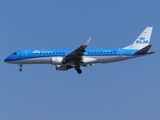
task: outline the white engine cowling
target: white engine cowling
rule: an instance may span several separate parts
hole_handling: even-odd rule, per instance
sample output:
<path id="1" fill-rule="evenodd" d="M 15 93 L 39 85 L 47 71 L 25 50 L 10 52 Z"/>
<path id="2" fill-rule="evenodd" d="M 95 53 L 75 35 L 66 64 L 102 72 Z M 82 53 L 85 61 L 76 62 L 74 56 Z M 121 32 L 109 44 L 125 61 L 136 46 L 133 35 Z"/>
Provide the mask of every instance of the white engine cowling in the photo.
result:
<path id="1" fill-rule="evenodd" d="M 65 71 L 73 67 L 70 67 L 72 66 L 68 67 L 70 66 L 60 65 L 56 65 L 56 70 Z"/>
<path id="2" fill-rule="evenodd" d="M 56 65 L 61 65 L 63 60 L 63 58 L 61 57 L 52 57 L 51 64 Z"/>
<path id="3" fill-rule="evenodd" d="M 56 70 L 65 71 L 67 70 L 67 66 L 61 65 L 56 65 Z"/>

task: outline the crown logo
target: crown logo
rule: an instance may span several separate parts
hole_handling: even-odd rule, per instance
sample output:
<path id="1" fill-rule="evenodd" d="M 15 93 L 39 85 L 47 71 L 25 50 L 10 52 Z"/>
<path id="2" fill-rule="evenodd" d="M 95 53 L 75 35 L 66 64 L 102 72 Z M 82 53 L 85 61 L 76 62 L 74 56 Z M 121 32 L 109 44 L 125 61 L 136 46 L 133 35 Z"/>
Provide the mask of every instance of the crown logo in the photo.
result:
<path id="1" fill-rule="evenodd" d="M 141 37 L 138 39 L 142 40 L 145 40 L 145 37 Z"/>

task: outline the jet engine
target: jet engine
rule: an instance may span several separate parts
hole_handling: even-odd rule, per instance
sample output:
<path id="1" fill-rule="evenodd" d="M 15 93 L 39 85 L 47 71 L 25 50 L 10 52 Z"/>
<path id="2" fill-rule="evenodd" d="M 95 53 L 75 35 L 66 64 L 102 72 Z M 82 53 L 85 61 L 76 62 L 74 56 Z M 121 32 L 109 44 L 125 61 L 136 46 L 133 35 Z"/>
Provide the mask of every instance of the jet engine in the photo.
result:
<path id="1" fill-rule="evenodd" d="M 51 64 L 54 65 L 61 65 L 63 60 L 63 58 L 61 57 L 52 57 Z"/>
<path id="2" fill-rule="evenodd" d="M 63 71 L 65 71 L 71 68 L 74 68 L 72 66 L 60 65 L 56 65 L 56 70 Z"/>

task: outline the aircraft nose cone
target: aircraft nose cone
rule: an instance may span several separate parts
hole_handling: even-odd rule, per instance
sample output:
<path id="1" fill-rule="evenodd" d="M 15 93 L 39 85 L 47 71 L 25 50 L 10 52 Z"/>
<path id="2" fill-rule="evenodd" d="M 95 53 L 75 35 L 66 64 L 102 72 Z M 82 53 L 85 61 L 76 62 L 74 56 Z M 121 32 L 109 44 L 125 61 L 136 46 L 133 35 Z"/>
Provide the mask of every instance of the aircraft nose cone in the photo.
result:
<path id="1" fill-rule="evenodd" d="M 6 60 L 8 59 L 4 59 L 4 62 L 8 61 Z"/>
<path id="2" fill-rule="evenodd" d="M 4 58 L 4 62 L 8 63 L 7 62 L 9 61 L 7 57 L 5 60 Z"/>

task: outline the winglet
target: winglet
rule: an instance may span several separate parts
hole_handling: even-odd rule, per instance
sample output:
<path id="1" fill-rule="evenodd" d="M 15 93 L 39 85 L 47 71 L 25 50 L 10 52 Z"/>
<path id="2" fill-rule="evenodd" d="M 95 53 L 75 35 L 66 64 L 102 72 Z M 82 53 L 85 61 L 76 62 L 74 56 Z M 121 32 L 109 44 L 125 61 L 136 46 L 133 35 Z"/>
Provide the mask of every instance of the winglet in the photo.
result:
<path id="1" fill-rule="evenodd" d="M 91 39 L 91 37 L 90 37 L 84 45 L 88 45 Z"/>

